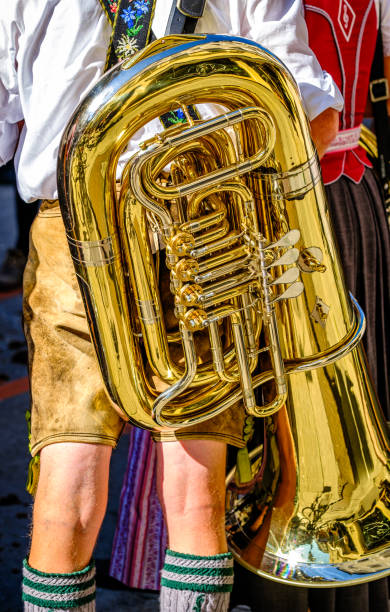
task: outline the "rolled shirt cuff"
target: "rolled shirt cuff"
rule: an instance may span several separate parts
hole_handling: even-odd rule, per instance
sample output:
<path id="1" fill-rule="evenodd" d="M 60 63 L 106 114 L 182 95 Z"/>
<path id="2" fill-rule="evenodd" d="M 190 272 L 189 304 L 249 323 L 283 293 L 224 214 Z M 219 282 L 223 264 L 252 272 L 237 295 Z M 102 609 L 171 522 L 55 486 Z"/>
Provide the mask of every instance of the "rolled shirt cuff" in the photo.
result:
<path id="1" fill-rule="evenodd" d="M 299 88 L 309 120 L 312 120 L 328 108 L 332 108 L 340 112 L 342 111 L 344 104 L 343 96 L 335 83 L 329 73 L 323 70 L 322 78 L 299 82 Z"/>

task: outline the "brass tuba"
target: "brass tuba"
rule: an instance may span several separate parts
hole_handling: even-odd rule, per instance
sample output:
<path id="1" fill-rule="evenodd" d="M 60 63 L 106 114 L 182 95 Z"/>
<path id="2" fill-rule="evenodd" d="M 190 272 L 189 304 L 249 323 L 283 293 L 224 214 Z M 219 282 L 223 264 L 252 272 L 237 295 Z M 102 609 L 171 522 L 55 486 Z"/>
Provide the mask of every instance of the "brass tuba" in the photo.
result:
<path id="1" fill-rule="evenodd" d="M 326 205 L 318 162 L 296 85 L 284 66 L 271 54 L 251 41 L 228 36 L 165 37 L 110 71 L 96 85 L 72 117 L 62 141 L 58 167 L 59 196 L 70 247 L 89 320 L 91 333 L 107 390 L 120 413 L 141 427 L 157 429 L 183 427 L 208 419 L 241 400 L 250 415 L 265 417 L 267 432 L 252 489 L 231 479 L 228 496 L 227 525 L 229 544 L 236 557 L 248 567 L 277 580 L 324 586 L 376 578 L 389 573 L 388 440 L 359 344 L 364 330 L 364 315 L 346 291 Z M 123 171 L 119 194 L 115 185 L 118 162 L 134 134 L 162 115 L 172 117 L 172 127 L 158 130 L 143 141 Z M 215 107 L 213 116 L 201 120 L 190 108 L 206 103 Z M 324 568 L 338 568 L 338 575 L 324 573 Z M 261 402 L 254 390 L 263 390 Z"/>

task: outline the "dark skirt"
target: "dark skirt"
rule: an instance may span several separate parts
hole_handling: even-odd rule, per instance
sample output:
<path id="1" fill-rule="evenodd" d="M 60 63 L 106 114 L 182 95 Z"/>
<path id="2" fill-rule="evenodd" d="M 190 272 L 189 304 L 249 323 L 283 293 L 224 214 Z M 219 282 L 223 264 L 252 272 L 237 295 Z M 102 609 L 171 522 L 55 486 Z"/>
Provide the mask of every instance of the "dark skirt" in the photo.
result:
<path id="1" fill-rule="evenodd" d="M 386 418 L 390 420 L 389 362 L 390 358 L 390 236 L 384 209 L 380 186 L 373 171 L 367 168 L 359 185 L 344 177 L 326 187 L 326 191 L 345 275 L 346 286 L 355 296 L 366 315 L 367 328 L 363 342 L 366 352 L 370 370 Z M 360 585 L 330 589 L 310 589 L 285 585 L 260 578 L 236 565 L 232 605 L 245 603 L 250 606 L 253 612 L 268 610 L 275 612 L 307 612 L 309 607 L 311 612 L 345 612 L 355 610 L 362 612 L 388 612 L 388 578 Z"/>

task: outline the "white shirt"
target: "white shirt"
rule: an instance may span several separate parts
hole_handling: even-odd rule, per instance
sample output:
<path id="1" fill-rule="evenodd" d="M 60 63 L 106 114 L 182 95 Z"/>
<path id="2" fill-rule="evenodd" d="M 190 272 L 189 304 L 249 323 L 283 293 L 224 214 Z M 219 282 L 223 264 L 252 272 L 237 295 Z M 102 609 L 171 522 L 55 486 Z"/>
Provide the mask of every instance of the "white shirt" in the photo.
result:
<path id="1" fill-rule="evenodd" d="M 111 31 L 111 27 L 97 0 L 14 0 L 3 3 L 0 18 L 0 166 L 15 156 L 19 193 L 24 200 L 31 201 L 42 198 L 53 199 L 57 198 L 56 177 L 57 154 L 62 133 L 75 108 L 103 72 Z M 295 0 L 208 0 L 203 17 L 198 22 L 196 32 L 238 35 L 252 39 L 268 48 L 286 64 L 297 80 L 310 120 L 329 107 L 342 110 L 342 96 L 329 75 L 322 70 L 307 44 L 307 32 L 301 1 Z M 157 0 L 152 27 L 157 38 L 164 35 L 169 12 L 169 0 Z M 19 140 L 17 122 L 24 119 L 25 123 Z"/>
<path id="2" fill-rule="evenodd" d="M 375 4 L 378 22 L 378 28 L 379 26 L 379 18 L 381 22 L 381 29 L 383 49 L 383 53 L 385 57 L 390 57 L 390 0 L 375 0 Z"/>

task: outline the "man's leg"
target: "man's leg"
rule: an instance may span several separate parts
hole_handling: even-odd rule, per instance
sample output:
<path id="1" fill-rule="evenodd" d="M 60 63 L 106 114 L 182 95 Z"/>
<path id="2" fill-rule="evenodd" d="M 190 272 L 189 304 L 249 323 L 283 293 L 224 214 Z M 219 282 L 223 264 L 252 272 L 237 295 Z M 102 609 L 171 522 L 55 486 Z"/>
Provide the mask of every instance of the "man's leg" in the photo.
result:
<path id="1" fill-rule="evenodd" d="M 93 565 L 90 565 L 93 551 L 106 508 L 107 501 L 109 466 L 111 454 L 111 447 L 105 445 L 81 443 L 61 443 L 49 445 L 42 449 L 40 456 L 40 476 L 34 505 L 31 549 L 28 561 L 24 568 L 23 592 L 25 603 L 25 609 L 30 611 L 51 609 L 81 611 L 94 610 L 95 590 Z"/>
<path id="2" fill-rule="evenodd" d="M 224 527 L 226 450 L 226 444 L 219 441 L 209 440 L 187 440 L 187 441 L 158 443 L 158 487 L 168 529 L 169 545 L 162 574 L 161 607 L 162 612 L 181 612 L 185 610 L 206 610 L 222 612 L 228 609 L 229 599 L 233 581 L 233 561 L 227 547 Z"/>

